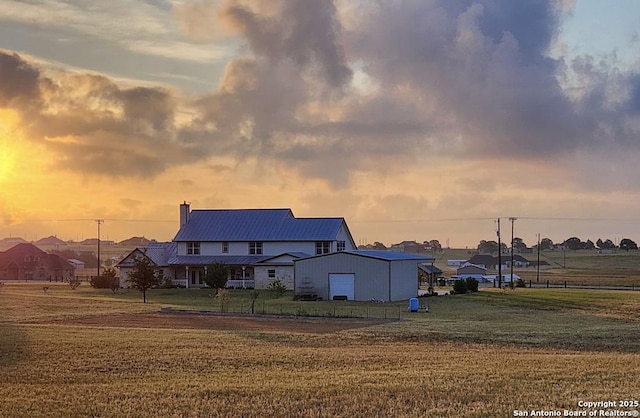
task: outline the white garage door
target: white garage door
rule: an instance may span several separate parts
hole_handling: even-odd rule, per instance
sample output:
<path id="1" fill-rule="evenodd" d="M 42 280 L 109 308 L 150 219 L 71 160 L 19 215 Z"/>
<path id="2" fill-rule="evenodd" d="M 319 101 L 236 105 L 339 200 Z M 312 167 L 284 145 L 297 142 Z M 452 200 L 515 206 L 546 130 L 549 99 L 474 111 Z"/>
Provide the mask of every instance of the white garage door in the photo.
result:
<path id="1" fill-rule="evenodd" d="M 335 296 L 342 297 L 346 296 L 347 300 L 354 300 L 354 284 L 355 274 L 345 274 L 329 273 L 329 300 L 333 300 Z"/>

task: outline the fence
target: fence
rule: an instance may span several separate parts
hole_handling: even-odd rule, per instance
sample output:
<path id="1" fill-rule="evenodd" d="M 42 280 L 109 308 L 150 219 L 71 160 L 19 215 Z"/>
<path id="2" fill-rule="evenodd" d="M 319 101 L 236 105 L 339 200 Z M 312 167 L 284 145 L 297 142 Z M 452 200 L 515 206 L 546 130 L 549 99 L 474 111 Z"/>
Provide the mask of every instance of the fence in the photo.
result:
<path id="1" fill-rule="evenodd" d="M 629 290 L 631 291 L 640 290 L 640 286 L 633 284 L 629 285 L 609 284 L 568 284 L 566 280 L 559 282 L 553 282 L 548 280 L 541 282 L 537 282 L 529 279 L 528 286 L 530 288 L 558 288 L 581 289 L 615 290 Z"/>
<path id="2" fill-rule="evenodd" d="M 318 305 L 316 301 L 313 304 L 304 302 L 274 303 L 270 303 L 263 301 L 258 301 L 252 306 L 251 302 L 230 300 L 224 303 L 217 303 L 209 310 L 203 312 L 207 312 L 221 314 L 243 314 L 276 315 L 298 317 L 354 318 L 369 319 L 381 319 L 398 320 L 404 318 L 408 313 L 408 306 L 404 307 L 397 305 L 386 306 L 350 305 L 342 306 L 336 301 L 323 305 Z"/>

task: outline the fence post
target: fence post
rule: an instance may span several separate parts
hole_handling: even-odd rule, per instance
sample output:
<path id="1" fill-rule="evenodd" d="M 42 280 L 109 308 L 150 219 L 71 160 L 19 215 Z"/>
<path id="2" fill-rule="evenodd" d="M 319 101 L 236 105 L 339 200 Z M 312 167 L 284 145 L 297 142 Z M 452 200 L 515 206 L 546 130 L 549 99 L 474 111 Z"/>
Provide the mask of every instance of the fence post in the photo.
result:
<path id="1" fill-rule="evenodd" d="M 530 278 L 529 283 L 529 288 L 532 288 L 532 281 Z"/>
<path id="2" fill-rule="evenodd" d="M 549 288 L 549 280 L 547 280 L 546 283 L 546 288 Z"/>
<path id="3" fill-rule="evenodd" d="M 567 282 L 565 279 L 564 283 L 564 287 L 566 290 L 567 286 Z"/>

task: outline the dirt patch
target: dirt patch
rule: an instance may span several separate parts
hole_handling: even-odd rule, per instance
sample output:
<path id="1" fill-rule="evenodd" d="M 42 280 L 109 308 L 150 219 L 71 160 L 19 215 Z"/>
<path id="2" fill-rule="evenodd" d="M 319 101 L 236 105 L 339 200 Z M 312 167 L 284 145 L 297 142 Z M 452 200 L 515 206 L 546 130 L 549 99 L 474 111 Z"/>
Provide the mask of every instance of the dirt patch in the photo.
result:
<path id="1" fill-rule="evenodd" d="M 187 313 L 175 311 L 168 313 L 132 314 L 98 315 L 86 317 L 62 319 L 49 322 L 55 324 L 92 326 L 99 327 L 148 328 L 185 329 L 238 330 L 250 331 L 325 334 L 350 329 L 365 327 L 390 322 L 389 320 L 375 319 L 339 318 L 282 317 L 264 316 L 237 316 L 217 314 L 193 313 Z"/>

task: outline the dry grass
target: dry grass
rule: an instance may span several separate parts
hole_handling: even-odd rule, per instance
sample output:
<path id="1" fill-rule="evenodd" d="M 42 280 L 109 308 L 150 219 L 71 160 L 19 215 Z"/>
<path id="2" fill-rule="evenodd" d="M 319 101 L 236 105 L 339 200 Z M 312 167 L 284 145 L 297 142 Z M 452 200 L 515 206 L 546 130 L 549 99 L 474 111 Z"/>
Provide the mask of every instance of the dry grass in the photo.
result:
<path id="1" fill-rule="evenodd" d="M 138 303 L 86 289 L 81 293 L 60 288 L 46 294 L 35 288 L 6 285 L 0 292 L 1 307 L 10 314 L 0 321 L 0 417 L 125 417 L 282 416 L 323 417 L 337 416 L 482 417 L 512 416 L 515 409 L 572 409 L 579 400 L 615 400 L 635 396 L 640 385 L 640 342 L 637 337 L 638 319 L 619 307 L 621 303 L 638 313 L 640 295 L 634 292 L 591 292 L 596 303 L 580 305 L 589 294 L 542 290 L 490 291 L 468 296 L 431 298 L 431 313 L 411 315 L 408 320 L 370 325 L 324 333 L 296 332 L 271 327 L 226 329 L 158 326 L 150 322 L 159 305 Z M 113 314 L 130 316 L 136 320 L 115 327 L 97 322 L 86 324 L 87 318 Z M 615 307 L 613 317 L 604 315 L 607 306 Z"/>

